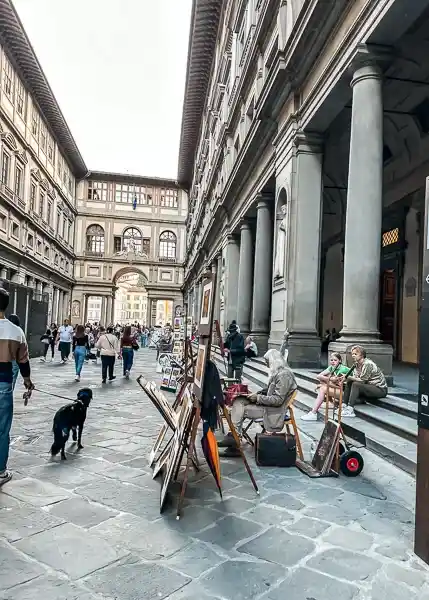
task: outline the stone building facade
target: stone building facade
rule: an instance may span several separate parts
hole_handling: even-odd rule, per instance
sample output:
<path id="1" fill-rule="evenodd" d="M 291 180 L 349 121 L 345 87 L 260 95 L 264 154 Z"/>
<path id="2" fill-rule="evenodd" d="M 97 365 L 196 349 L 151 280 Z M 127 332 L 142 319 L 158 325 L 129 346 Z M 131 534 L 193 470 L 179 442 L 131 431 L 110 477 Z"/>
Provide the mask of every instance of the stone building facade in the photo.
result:
<path id="1" fill-rule="evenodd" d="M 0 4 L 0 279 L 34 288 L 34 297 L 49 298 L 47 320 L 58 322 L 70 316 L 74 324 L 86 322 L 88 314 L 100 310 L 101 321 L 106 324 L 114 319 L 116 283 L 124 275 L 130 273 L 140 275 L 147 293 L 146 322 L 153 325 L 157 318 L 156 300 L 182 307 L 183 262 L 185 249 L 185 225 L 187 214 L 187 194 L 173 180 L 88 171 L 15 10 L 11 0 L 3 0 Z M 101 307 L 88 309 L 90 299 L 101 297 Z"/>
<path id="2" fill-rule="evenodd" d="M 76 180 L 85 176 L 87 169 L 45 77 L 11 3 L 0 2 L 0 163 L 1 167 L 0 188 L 0 279 L 30 287 L 40 297 L 49 297 L 49 320 L 60 321 L 69 313 L 70 300 L 74 277 L 73 270 L 74 253 L 73 249 L 76 208 L 75 194 Z"/>
<path id="3" fill-rule="evenodd" d="M 173 301 L 174 306 L 182 306 L 183 262 L 184 258 L 187 209 L 187 195 L 174 181 L 130 175 L 98 172 L 91 172 L 86 179 L 79 182 L 77 188 L 77 215 L 75 246 L 76 259 L 74 272 L 76 283 L 73 293 L 72 308 L 72 322 L 86 322 L 90 296 L 102 297 L 101 320 L 102 324 L 113 322 L 115 314 L 115 299 L 118 281 L 125 274 L 134 273 L 142 276 L 147 296 L 147 308 L 146 323 L 154 324 L 156 317 L 156 301 Z"/>
<path id="4" fill-rule="evenodd" d="M 179 183 L 189 190 L 189 212 L 184 285 L 189 306 L 197 319 L 202 272 L 209 267 L 218 273 L 216 315 L 224 329 L 235 318 L 244 332 L 252 332 L 260 346 L 279 348 L 287 331 L 289 335 L 289 361 L 293 366 L 319 367 L 322 332 L 335 327 L 342 335 L 333 348 L 343 352 L 354 342 L 362 342 L 389 375 L 393 359 L 418 364 L 418 331 L 422 273 L 421 258 L 425 181 L 429 173 L 429 70 L 425 32 L 429 22 L 429 0 L 413 3 L 402 0 L 340 0 L 331 3 L 315 0 L 194 0 L 178 174 Z"/>

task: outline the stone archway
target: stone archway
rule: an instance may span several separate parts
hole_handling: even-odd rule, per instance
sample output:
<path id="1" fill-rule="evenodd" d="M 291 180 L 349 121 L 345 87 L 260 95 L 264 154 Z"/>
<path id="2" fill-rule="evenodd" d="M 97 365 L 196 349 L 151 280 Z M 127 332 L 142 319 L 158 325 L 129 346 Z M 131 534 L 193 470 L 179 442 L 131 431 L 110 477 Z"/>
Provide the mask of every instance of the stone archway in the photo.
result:
<path id="1" fill-rule="evenodd" d="M 131 265 L 118 269 L 113 278 L 113 282 L 115 290 L 114 301 L 114 322 L 123 325 L 136 322 L 143 324 L 147 324 L 150 318 L 150 304 L 148 296 L 148 278 L 145 272 L 141 268 Z"/>

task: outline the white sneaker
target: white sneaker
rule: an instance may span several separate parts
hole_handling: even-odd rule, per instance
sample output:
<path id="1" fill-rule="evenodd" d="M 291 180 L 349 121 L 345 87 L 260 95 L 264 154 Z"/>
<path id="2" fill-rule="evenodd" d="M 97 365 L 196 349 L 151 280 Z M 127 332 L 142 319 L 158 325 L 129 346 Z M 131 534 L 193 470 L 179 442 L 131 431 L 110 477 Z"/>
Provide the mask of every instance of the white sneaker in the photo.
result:
<path id="1" fill-rule="evenodd" d="M 315 413 L 312 411 L 310 411 L 310 412 L 301 416 L 301 420 L 306 421 L 316 421 L 318 420 L 317 413 Z"/>
<path id="2" fill-rule="evenodd" d="M 45 363 L 46 361 L 47 360 L 43 357 L 41 357 L 40 360 L 40 362 Z"/>
<path id="3" fill-rule="evenodd" d="M 81 376 L 77 375 L 76 374 L 75 381 L 79 382 L 80 381 L 80 377 Z"/>
<path id="4" fill-rule="evenodd" d="M 128 379 L 129 379 L 129 374 L 130 374 L 128 370 L 125 372 L 125 378 Z"/>
<path id="5" fill-rule="evenodd" d="M 342 412 L 342 417 L 345 418 L 352 418 L 356 417 L 356 415 L 353 408 L 351 407 L 346 407 L 348 408 L 344 408 Z"/>

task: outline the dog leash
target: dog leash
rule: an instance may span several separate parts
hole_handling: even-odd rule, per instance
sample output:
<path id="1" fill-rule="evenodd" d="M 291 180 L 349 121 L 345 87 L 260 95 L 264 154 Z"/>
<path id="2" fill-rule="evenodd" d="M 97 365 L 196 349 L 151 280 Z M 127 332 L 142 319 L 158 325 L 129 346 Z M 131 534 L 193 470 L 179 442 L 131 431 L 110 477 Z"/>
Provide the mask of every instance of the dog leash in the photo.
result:
<path id="1" fill-rule="evenodd" d="M 77 400 L 69 398 L 59 395 L 49 392 L 42 390 L 38 388 L 34 387 L 33 389 L 32 387 L 32 391 L 36 391 L 40 393 L 46 394 L 57 398 L 67 400 L 71 402 L 75 402 Z"/>

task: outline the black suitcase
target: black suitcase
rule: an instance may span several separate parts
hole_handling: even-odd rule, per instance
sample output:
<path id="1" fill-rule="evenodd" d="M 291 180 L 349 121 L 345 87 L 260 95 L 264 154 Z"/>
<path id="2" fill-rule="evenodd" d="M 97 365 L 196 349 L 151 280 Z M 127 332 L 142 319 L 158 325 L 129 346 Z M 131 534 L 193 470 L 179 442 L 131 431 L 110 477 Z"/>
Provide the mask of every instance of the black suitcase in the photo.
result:
<path id="1" fill-rule="evenodd" d="M 294 436 L 285 433 L 268 435 L 265 433 L 256 434 L 255 443 L 255 459 L 258 466 L 277 467 L 288 467 L 295 466 L 296 460 L 296 441 Z"/>

